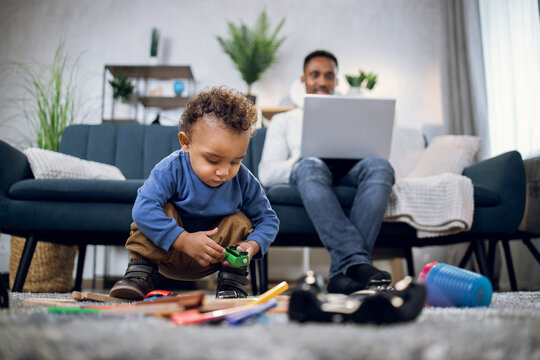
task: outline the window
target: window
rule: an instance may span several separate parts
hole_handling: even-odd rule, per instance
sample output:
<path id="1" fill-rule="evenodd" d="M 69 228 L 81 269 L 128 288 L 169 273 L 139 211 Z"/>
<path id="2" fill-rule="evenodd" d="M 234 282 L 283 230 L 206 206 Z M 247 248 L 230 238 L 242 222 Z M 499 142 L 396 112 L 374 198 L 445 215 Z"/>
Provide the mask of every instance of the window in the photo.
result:
<path id="1" fill-rule="evenodd" d="M 538 0 L 479 0 L 487 92 L 489 139 L 491 156 L 510 150 L 518 149 L 524 158 L 540 155 L 540 25 Z"/>

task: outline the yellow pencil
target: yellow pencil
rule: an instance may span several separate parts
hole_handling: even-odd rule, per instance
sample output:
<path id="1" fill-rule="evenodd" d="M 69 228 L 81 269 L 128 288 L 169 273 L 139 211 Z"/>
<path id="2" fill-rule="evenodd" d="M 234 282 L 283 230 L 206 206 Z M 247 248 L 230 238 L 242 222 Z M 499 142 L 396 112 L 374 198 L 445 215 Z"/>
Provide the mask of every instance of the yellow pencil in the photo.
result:
<path id="1" fill-rule="evenodd" d="M 263 303 L 279 295 L 288 289 L 288 284 L 286 281 L 282 281 L 282 282 L 267 291 L 261 295 L 258 299 L 253 301 L 254 302 L 250 303 L 254 305 Z"/>

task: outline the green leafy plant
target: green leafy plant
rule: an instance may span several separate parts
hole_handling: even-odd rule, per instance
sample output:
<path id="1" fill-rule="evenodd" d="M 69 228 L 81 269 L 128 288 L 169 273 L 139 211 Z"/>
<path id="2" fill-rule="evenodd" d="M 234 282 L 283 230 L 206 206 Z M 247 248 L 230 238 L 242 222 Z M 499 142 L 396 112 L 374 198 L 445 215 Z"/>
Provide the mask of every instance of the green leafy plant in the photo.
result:
<path id="1" fill-rule="evenodd" d="M 157 57 L 159 40 L 159 31 L 157 28 L 153 28 L 152 31 L 151 35 L 151 39 L 150 56 L 153 57 Z"/>
<path id="2" fill-rule="evenodd" d="M 17 72 L 16 76 L 24 93 L 21 108 L 22 113 L 34 130 L 37 138 L 37 147 L 44 149 L 58 151 L 62 135 L 66 127 L 74 121 L 77 109 L 76 88 L 74 78 L 74 72 L 76 68 L 76 63 L 70 63 L 64 49 L 63 41 L 57 48 L 52 63 L 47 65 L 33 66 L 18 62 L 14 63 Z"/>
<path id="3" fill-rule="evenodd" d="M 123 102 L 127 102 L 133 92 L 134 87 L 125 75 L 120 71 L 114 80 L 109 80 L 109 84 L 113 87 L 113 98 L 116 100 L 120 100 Z"/>
<path id="4" fill-rule="evenodd" d="M 248 87 L 248 95 L 251 95 L 251 87 L 254 82 L 258 81 L 262 73 L 271 65 L 276 62 L 276 55 L 277 51 L 286 37 L 276 38 L 285 21 L 284 17 L 274 31 L 270 32 L 270 24 L 265 10 L 258 17 L 254 27 L 250 28 L 244 24 L 236 25 L 232 22 L 228 22 L 229 40 L 218 35 L 217 39 L 223 49 L 230 57 L 241 74 Z"/>
<path id="5" fill-rule="evenodd" d="M 377 75 L 373 73 L 367 73 L 361 70 L 360 70 L 358 76 L 352 75 L 345 75 L 347 81 L 351 87 L 356 88 L 361 88 L 365 80 L 365 88 L 369 90 L 372 90 L 376 84 L 377 80 Z"/>

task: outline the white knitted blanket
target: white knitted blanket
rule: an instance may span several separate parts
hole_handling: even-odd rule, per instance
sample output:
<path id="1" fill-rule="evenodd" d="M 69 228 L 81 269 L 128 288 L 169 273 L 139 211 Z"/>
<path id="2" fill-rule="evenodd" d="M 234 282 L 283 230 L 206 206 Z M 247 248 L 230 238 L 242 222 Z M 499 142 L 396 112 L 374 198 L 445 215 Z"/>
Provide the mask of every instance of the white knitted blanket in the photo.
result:
<path id="1" fill-rule="evenodd" d="M 417 229 L 417 237 L 422 238 L 443 236 L 469 230 L 472 224 L 474 207 L 473 188 L 471 180 L 465 176 L 449 173 L 423 177 L 399 178 L 394 186 L 384 220 L 388 222 L 404 222 Z"/>

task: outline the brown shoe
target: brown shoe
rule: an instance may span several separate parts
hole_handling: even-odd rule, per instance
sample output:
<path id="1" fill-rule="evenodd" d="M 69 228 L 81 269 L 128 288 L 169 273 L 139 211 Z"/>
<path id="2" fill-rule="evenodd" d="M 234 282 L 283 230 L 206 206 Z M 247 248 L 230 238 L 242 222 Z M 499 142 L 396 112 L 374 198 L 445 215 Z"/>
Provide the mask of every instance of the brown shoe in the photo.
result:
<path id="1" fill-rule="evenodd" d="M 120 298 L 134 300 L 143 300 L 147 293 L 153 290 L 155 285 L 157 273 L 157 265 L 144 258 L 132 260 L 128 265 L 126 272 L 123 278 L 115 283 L 110 292 L 109 296 Z"/>

